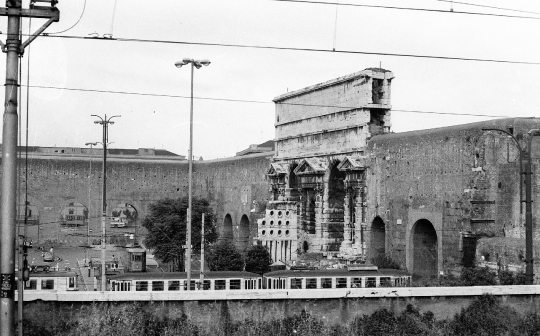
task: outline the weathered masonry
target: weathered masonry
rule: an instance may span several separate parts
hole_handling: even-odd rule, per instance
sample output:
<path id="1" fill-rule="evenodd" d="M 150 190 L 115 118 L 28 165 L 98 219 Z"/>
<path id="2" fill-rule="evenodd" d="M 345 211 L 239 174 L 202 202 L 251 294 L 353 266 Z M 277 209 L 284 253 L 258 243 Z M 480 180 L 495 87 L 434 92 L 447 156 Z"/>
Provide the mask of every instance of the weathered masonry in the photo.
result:
<path id="1" fill-rule="evenodd" d="M 283 261 L 296 258 L 304 252 L 320 253 L 330 258 L 353 259 L 389 255 L 416 276 L 432 276 L 455 271 L 479 261 L 494 267 L 518 270 L 524 267 L 524 193 L 520 178 L 519 152 L 514 141 L 503 133 L 486 129 L 500 129 L 511 133 L 523 148 L 527 147 L 528 131 L 540 128 L 540 120 L 532 118 L 514 118 L 397 134 L 390 132 L 390 102 L 393 73 L 382 69 L 367 69 L 360 72 L 276 97 L 276 153 L 267 171 L 271 193 L 266 218 L 259 220 L 259 239 L 272 250 L 273 257 Z M 275 234 L 283 228 L 269 215 L 284 211 L 294 213 L 297 225 L 297 250 L 294 254 L 294 239 L 289 236 L 287 242 Z M 538 197 L 538 164 L 540 145 L 534 139 L 531 158 L 523 157 L 523 166 L 530 158 L 533 162 L 533 198 Z M 534 207 L 534 219 L 538 218 L 539 209 Z"/>
<path id="2" fill-rule="evenodd" d="M 89 224 L 93 232 L 99 232 L 100 225 L 102 162 L 102 150 L 94 148 L 91 154 L 88 149 L 74 148 L 53 148 L 33 147 L 29 153 L 28 170 L 21 164 L 21 183 L 26 183 L 24 175 L 28 174 L 27 218 L 29 236 L 34 241 L 65 241 L 70 232 L 60 229 L 64 226 Z M 218 218 L 217 226 L 222 238 L 235 241 L 238 247 L 243 250 L 253 243 L 257 228 L 256 221 L 259 217 L 258 209 L 264 209 L 268 193 L 264 174 L 273 153 L 266 152 L 225 159 L 194 162 L 194 196 L 208 198 Z M 121 214 L 130 211 L 129 226 L 135 226 L 145 215 L 149 204 L 165 197 L 175 198 L 186 196 L 188 188 L 188 162 L 182 157 L 156 150 L 130 150 L 110 149 L 107 161 L 107 193 L 108 217 L 118 213 L 118 223 L 124 222 Z M 18 222 L 24 222 L 24 198 L 20 198 Z"/>
<path id="3" fill-rule="evenodd" d="M 242 250 L 259 241 L 270 249 L 274 260 L 287 263 L 300 258 L 307 252 L 343 260 L 368 259 L 387 254 L 416 276 L 432 276 L 455 271 L 478 262 L 495 268 L 524 269 L 524 186 L 521 182 L 519 152 L 513 139 L 492 129 L 508 131 L 527 150 L 530 129 L 540 129 L 540 118 L 513 118 L 419 131 L 399 133 L 391 133 L 391 91 L 394 75 L 388 70 L 371 68 L 276 97 L 275 151 L 267 151 L 272 142 L 252 146 L 233 158 L 194 162 L 194 194 L 209 199 L 214 209 L 221 238 L 231 240 Z M 82 149 L 54 148 L 43 151 L 36 149 L 31 153 L 28 166 L 28 221 L 32 238 L 62 239 L 61 223 L 78 225 L 88 219 L 92 228 L 99 229 L 101 161 L 99 152 L 87 153 Z M 156 150 L 118 150 L 110 153 L 108 168 L 108 209 L 120 213 L 129 208 L 131 217 L 143 218 L 149 203 L 165 197 L 187 196 L 187 161 Z M 540 209 L 536 205 L 540 195 L 540 136 L 532 140 L 532 155 L 522 157 L 523 166 L 531 160 L 533 171 L 533 218 L 535 243 L 540 232 L 536 225 Z M 21 183 L 26 172 L 22 168 Z"/>
<path id="4" fill-rule="evenodd" d="M 337 256 L 340 251 L 351 254 L 361 254 L 364 247 L 360 229 L 365 226 L 365 168 L 364 162 L 368 139 L 374 135 L 388 133 L 390 128 L 390 91 L 393 74 L 389 71 L 381 69 L 367 69 L 362 71 L 280 96 L 274 99 L 276 106 L 275 135 L 275 156 L 267 172 L 272 193 L 268 208 L 279 213 L 283 211 L 294 213 L 299 229 L 297 245 L 300 251 L 320 253 L 326 256 Z M 280 244 L 280 237 L 270 234 L 281 228 L 276 225 L 260 237 L 278 258 L 284 260 L 296 258 L 298 250 L 292 252 Z M 267 216 L 260 224 L 276 222 Z"/>

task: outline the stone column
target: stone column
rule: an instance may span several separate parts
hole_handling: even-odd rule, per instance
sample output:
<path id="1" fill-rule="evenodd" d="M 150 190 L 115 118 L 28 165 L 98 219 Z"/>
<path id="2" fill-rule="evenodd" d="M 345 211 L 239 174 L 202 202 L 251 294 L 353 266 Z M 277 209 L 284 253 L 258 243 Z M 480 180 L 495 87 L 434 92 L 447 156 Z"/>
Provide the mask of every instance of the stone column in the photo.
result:
<path id="1" fill-rule="evenodd" d="M 316 194 L 315 201 L 315 238 L 312 243 L 314 252 L 319 252 L 323 250 L 322 248 L 325 244 L 324 238 L 327 238 L 328 232 L 324 233 L 322 224 L 324 220 L 323 214 L 324 204 L 324 190 L 322 185 L 320 186 L 318 185 L 314 190 Z M 326 203 L 328 199 L 326 194 Z"/>
<path id="2" fill-rule="evenodd" d="M 355 204 L 354 199 L 352 199 L 352 195 L 354 191 L 352 188 L 347 188 L 345 197 L 344 202 L 344 238 L 341 244 L 340 249 L 340 253 L 343 255 L 348 255 L 352 254 L 352 245 L 351 234 L 353 230 L 354 223 L 352 223 L 353 219 L 350 215 L 351 213 L 351 208 L 354 208 Z"/>

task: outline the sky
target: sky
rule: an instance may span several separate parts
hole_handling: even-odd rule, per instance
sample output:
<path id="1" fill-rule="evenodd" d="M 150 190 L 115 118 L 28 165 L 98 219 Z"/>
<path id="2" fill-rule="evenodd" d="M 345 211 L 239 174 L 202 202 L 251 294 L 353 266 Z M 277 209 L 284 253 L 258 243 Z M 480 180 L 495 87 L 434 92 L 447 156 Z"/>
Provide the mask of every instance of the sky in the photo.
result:
<path id="1" fill-rule="evenodd" d="M 102 129 L 91 115 L 107 116 L 120 115 L 109 128 L 109 148 L 156 148 L 186 155 L 189 147 L 190 67 L 176 68 L 174 64 L 184 58 L 208 59 L 212 64 L 194 71 L 194 112 L 193 155 L 207 159 L 229 157 L 253 144 L 261 143 L 274 138 L 274 97 L 371 67 L 381 67 L 393 71 L 395 78 L 392 83 L 392 131 L 401 132 L 467 123 L 502 117 L 536 117 L 540 106 L 540 1 L 463 0 L 468 4 L 437 0 L 364 1 L 356 0 L 328 0 L 328 4 L 267 0 L 197 1 L 163 0 L 153 2 L 138 0 L 59 0 L 60 21 L 53 24 L 27 48 L 21 62 L 21 128 L 23 132 L 28 124 L 28 146 L 84 147 L 84 143 L 101 141 Z M 37 29 L 45 20 L 23 19 L 24 34 Z M 434 11 L 366 7 L 365 5 L 427 9 Z M 0 17 L 0 31 L 7 32 L 7 17 Z M 0 58 L 0 72 L 5 73 L 5 53 Z M 461 58 L 504 61 L 498 62 L 446 59 Z M 498 15 L 463 14 L 459 12 L 489 13 Z M 484 6 L 507 8 L 514 11 L 482 7 Z M 435 56 L 444 58 L 429 58 L 412 56 Z"/>

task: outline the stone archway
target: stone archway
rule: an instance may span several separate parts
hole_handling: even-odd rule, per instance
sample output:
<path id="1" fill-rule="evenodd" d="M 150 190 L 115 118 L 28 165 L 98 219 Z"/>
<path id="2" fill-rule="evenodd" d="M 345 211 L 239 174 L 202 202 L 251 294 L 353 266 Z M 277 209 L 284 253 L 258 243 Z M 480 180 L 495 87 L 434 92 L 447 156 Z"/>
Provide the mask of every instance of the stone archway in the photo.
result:
<path id="1" fill-rule="evenodd" d="M 234 242 L 232 218 L 230 214 L 227 214 L 224 219 L 223 222 L 220 238 L 220 240 L 225 240 L 230 242 Z"/>
<path id="2" fill-rule="evenodd" d="M 383 220 L 378 216 L 372 221 L 371 230 L 371 256 L 376 257 L 379 255 L 384 255 L 386 252 L 385 247 L 386 239 L 385 224 Z"/>
<path id="3" fill-rule="evenodd" d="M 411 234 L 412 270 L 413 276 L 418 277 L 432 277 L 438 275 L 438 240 L 437 233 L 432 223 L 426 219 L 419 219 L 413 226 Z"/>
<path id="4" fill-rule="evenodd" d="M 246 215 L 242 215 L 239 227 L 239 233 L 238 237 L 237 246 L 240 251 L 241 252 L 245 252 L 249 246 L 250 232 L 250 224 L 249 219 Z"/>

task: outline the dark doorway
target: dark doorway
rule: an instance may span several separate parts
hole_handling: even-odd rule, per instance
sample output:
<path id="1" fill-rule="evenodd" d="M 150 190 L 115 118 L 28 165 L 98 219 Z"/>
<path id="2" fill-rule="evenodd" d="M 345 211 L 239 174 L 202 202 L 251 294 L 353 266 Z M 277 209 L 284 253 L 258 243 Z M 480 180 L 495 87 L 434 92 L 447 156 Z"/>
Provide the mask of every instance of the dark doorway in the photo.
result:
<path id="1" fill-rule="evenodd" d="M 432 277 L 437 276 L 438 264 L 438 247 L 437 234 L 431 222 L 425 219 L 419 219 L 414 225 L 412 232 L 412 246 L 413 268 L 413 276 L 418 277 Z"/>
<path id="2" fill-rule="evenodd" d="M 245 215 L 243 215 L 240 222 L 239 233 L 239 235 L 237 245 L 238 249 L 239 247 L 240 252 L 245 252 L 245 251 L 249 246 L 249 238 L 250 240 L 249 233 L 250 232 L 249 227 L 250 223 L 248 217 Z"/>
<path id="3" fill-rule="evenodd" d="M 230 242 L 233 242 L 233 228 L 232 219 L 230 215 L 231 214 L 227 214 L 224 219 L 223 224 L 220 240 L 226 240 Z"/>
<path id="4" fill-rule="evenodd" d="M 371 227 L 371 242 L 372 258 L 376 257 L 379 255 L 383 255 L 386 253 L 385 246 L 386 235 L 385 230 L 385 222 L 378 216 L 374 218 Z"/>
<path id="5" fill-rule="evenodd" d="M 345 172 L 340 171 L 337 167 L 339 163 L 335 163 L 330 173 L 328 189 L 328 210 L 330 213 L 328 228 L 328 237 L 335 240 L 329 244 L 328 251 L 339 251 L 339 249 L 343 240 L 344 224 L 344 206 L 346 194 L 344 184 L 345 176 Z"/>

